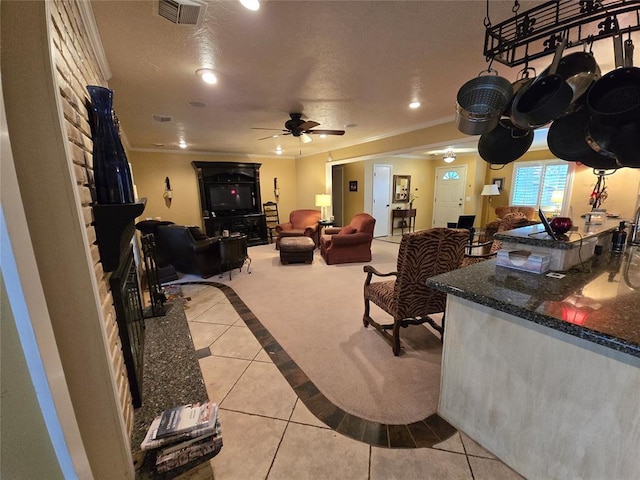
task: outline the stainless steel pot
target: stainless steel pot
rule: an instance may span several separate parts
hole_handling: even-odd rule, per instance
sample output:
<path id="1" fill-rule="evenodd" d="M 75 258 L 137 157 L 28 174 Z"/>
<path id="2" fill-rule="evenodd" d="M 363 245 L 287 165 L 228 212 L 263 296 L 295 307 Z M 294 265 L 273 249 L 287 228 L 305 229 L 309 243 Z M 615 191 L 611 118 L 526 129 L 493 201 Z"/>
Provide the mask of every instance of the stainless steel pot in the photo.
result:
<path id="1" fill-rule="evenodd" d="M 511 83 L 506 79 L 497 75 L 481 75 L 465 83 L 458 91 L 456 105 L 456 126 L 459 131 L 468 135 L 479 135 L 491 131 L 497 126 L 501 116 L 513 95 L 513 89 Z"/>

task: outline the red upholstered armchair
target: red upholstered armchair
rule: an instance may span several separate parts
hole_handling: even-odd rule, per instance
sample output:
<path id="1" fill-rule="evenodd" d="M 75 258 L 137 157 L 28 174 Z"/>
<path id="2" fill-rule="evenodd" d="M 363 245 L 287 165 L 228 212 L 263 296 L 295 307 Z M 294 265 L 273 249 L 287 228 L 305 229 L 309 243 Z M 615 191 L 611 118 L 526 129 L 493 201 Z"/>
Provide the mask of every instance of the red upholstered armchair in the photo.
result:
<path id="1" fill-rule="evenodd" d="M 328 265 L 359 262 L 367 262 L 371 261 L 371 245 L 373 238 L 373 233 L 376 220 L 368 214 L 364 213 L 359 213 L 354 216 L 349 225 L 341 228 L 338 227 L 326 228 L 324 233 L 321 237 L 321 254 Z"/>
<path id="2" fill-rule="evenodd" d="M 317 247 L 318 224 L 321 218 L 321 210 L 303 209 L 291 211 L 289 217 L 289 221 L 276 225 L 275 230 L 277 232 L 276 249 L 279 249 L 280 240 L 284 237 L 299 236 L 307 236 L 313 239 Z"/>

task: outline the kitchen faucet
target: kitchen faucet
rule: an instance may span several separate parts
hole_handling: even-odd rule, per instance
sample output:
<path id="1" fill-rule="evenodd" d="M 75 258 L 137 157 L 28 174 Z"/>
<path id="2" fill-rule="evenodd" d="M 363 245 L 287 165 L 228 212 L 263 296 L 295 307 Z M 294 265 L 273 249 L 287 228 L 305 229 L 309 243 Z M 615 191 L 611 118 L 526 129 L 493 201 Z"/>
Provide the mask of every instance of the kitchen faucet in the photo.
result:
<path id="1" fill-rule="evenodd" d="M 635 214 L 634 221 L 631 226 L 632 228 L 630 233 L 629 244 L 632 245 L 640 245 L 640 205 Z"/>

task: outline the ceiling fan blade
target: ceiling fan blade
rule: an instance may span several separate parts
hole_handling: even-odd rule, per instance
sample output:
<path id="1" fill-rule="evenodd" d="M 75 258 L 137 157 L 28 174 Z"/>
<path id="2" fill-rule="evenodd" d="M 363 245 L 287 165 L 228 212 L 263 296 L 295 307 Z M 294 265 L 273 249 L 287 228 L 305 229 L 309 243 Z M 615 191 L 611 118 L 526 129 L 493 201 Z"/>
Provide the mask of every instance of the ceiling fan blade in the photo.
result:
<path id="1" fill-rule="evenodd" d="M 286 130 L 275 128 L 271 128 L 255 127 L 251 127 L 251 129 L 263 130 L 280 131 L 286 132 Z"/>
<path id="2" fill-rule="evenodd" d="M 342 130 L 329 130 L 315 129 L 317 130 L 312 130 L 304 132 L 305 133 L 309 134 L 332 135 L 344 135 L 346 131 Z"/>
<path id="3" fill-rule="evenodd" d="M 302 143 L 306 144 L 312 142 L 311 136 L 310 138 L 306 133 L 302 133 L 300 136 Z"/>
<path id="4" fill-rule="evenodd" d="M 320 125 L 320 124 L 314 121 L 307 120 L 305 122 L 298 126 L 298 129 L 302 131 L 306 131 L 307 130 L 315 127 Z"/>
<path id="5" fill-rule="evenodd" d="M 277 134 L 273 135 L 270 135 L 266 137 L 260 138 L 257 140 L 263 140 L 273 138 L 279 137 L 280 135 L 281 134 Z"/>

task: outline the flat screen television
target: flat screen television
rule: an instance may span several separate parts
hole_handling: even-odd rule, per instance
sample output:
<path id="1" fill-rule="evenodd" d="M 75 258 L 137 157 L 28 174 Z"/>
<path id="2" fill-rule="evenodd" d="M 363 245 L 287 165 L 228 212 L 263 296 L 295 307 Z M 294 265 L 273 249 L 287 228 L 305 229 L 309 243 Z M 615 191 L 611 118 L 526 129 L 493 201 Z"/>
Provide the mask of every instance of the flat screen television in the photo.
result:
<path id="1" fill-rule="evenodd" d="M 254 201 L 252 185 L 242 184 L 217 184 L 215 185 L 208 185 L 208 191 L 209 209 L 214 212 L 243 211 L 253 211 L 254 207 Z"/>

